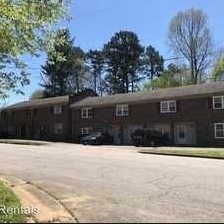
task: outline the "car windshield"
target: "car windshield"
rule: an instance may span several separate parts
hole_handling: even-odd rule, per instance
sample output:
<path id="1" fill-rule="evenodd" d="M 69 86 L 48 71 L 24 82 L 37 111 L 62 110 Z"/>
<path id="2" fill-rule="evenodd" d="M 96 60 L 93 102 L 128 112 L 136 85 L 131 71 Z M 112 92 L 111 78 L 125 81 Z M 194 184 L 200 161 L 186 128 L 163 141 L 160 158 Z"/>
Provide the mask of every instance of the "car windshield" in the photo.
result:
<path id="1" fill-rule="evenodd" d="M 89 137 L 98 137 L 102 135 L 102 133 L 93 133 L 88 136 Z"/>

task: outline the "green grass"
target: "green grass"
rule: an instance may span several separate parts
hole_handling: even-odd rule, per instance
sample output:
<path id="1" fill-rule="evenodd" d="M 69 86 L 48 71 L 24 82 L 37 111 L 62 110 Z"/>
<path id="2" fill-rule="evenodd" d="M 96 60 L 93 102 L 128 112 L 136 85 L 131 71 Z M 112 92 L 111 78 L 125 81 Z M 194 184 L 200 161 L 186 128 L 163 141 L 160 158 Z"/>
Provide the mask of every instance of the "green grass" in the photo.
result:
<path id="1" fill-rule="evenodd" d="M 9 189 L 1 182 L 0 183 L 0 206 L 6 206 L 6 208 L 11 208 L 13 207 L 20 208 L 21 205 L 19 200 L 13 192 Z M 25 215 L 19 214 L 8 214 L 6 215 L 1 212 L 0 213 L 0 223 L 22 223 L 26 222 Z"/>
<path id="2" fill-rule="evenodd" d="M 224 149 L 216 149 L 210 148 L 212 149 L 204 148 L 193 148 L 195 149 L 187 148 L 176 148 L 178 147 L 170 148 L 163 148 L 157 147 L 159 148 L 146 148 L 139 151 L 139 152 L 143 153 L 168 155 L 185 156 L 199 157 L 212 158 L 224 159 Z"/>
<path id="3" fill-rule="evenodd" d="M 32 145 L 37 146 L 44 145 L 48 144 L 46 142 L 32 141 L 28 140 L 24 140 L 10 139 L 0 139 L 0 143 L 8 144 L 12 144 L 25 145 Z"/>

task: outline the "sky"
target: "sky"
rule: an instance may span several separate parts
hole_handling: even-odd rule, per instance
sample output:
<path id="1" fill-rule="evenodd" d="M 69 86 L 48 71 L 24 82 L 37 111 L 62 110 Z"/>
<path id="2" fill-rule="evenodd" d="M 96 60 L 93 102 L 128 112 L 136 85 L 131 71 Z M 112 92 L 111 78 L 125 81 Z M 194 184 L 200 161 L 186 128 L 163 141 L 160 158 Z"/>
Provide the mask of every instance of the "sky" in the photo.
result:
<path id="1" fill-rule="evenodd" d="M 224 46 L 224 0 L 138 0 L 71 0 L 71 8 L 69 14 L 74 17 L 70 22 L 64 21 L 60 21 L 58 27 L 68 27 L 75 40 L 75 45 L 81 47 L 84 51 L 88 51 L 90 49 L 101 49 L 104 44 L 108 42 L 115 32 L 122 30 L 134 31 L 138 36 L 142 45 L 145 46 L 151 45 L 157 49 L 164 58 L 170 58 L 173 56 L 167 45 L 167 34 L 170 21 L 179 11 L 183 11 L 193 7 L 202 10 L 207 14 L 210 28 L 213 35 L 215 45 L 220 46 Z M 30 96 L 35 90 L 40 88 L 39 84 L 41 81 L 40 70 L 40 66 L 44 64 L 47 57 L 43 54 L 38 58 L 32 58 L 28 56 L 23 57 L 29 67 L 34 68 L 29 70 L 30 74 L 31 84 L 22 89 L 26 95 L 17 95 L 11 92 L 9 97 L 4 104 L 9 105 L 21 101 L 28 100 Z"/>

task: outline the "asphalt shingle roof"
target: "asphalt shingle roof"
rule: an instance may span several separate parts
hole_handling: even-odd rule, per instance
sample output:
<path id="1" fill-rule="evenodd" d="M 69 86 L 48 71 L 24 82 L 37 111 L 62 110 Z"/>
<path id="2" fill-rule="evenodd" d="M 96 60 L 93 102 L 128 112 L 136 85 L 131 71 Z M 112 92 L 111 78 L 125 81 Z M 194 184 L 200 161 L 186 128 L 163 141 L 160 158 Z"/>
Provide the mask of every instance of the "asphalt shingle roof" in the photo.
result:
<path id="1" fill-rule="evenodd" d="M 41 106 L 51 105 L 60 104 L 64 104 L 69 102 L 69 96 L 61 96 L 57 97 L 54 97 L 42 99 L 33 100 L 20 102 L 9 106 L 4 109 L 6 109 L 10 110 L 13 109 L 30 108 L 43 107 Z"/>
<path id="2" fill-rule="evenodd" d="M 75 103 L 71 105 L 71 108 L 92 107 L 101 107 L 106 105 L 110 105 L 126 103 L 134 103 L 145 102 L 165 100 L 181 98 L 186 98 L 195 96 L 199 97 L 205 95 L 209 95 L 213 94 L 224 93 L 224 82 L 216 82 L 212 83 L 209 83 L 197 85 L 182 86 L 180 87 L 161 89 L 153 90 L 145 92 L 130 93 L 113 95 L 100 97 L 89 97 Z"/>

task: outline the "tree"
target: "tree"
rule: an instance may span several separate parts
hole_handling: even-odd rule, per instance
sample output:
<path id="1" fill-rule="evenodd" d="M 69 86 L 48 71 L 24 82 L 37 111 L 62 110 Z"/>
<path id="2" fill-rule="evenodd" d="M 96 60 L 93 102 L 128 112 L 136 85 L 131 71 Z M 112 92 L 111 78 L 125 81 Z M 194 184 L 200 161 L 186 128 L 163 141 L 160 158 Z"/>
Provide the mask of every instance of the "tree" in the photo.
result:
<path id="1" fill-rule="evenodd" d="M 214 68 L 212 72 L 212 77 L 214 80 L 223 81 L 224 79 L 224 57 L 220 58 L 219 58 L 216 63 L 215 62 Z"/>
<path id="2" fill-rule="evenodd" d="M 143 68 L 144 72 L 146 75 L 151 81 L 156 77 L 160 76 L 161 73 L 164 69 L 164 61 L 163 56 L 160 55 L 158 51 L 156 51 L 154 47 L 150 46 L 148 46 L 144 54 L 143 61 Z"/>
<path id="3" fill-rule="evenodd" d="M 102 75 L 104 64 L 104 58 L 103 53 L 102 51 L 94 50 L 90 50 L 87 54 L 87 62 L 89 66 L 90 70 L 91 73 L 93 77 L 94 89 L 96 93 L 99 92 L 102 97 L 103 90 L 102 83 Z"/>
<path id="4" fill-rule="evenodd" d="M 1 22 L 0 31 L 0 97 L 6 97 L 6 92 L 10 90 L 21 92 L 20 87 L 29 84 L 29 79 L 26 70 L 26 65 L 20 59 L 20 55 L 29 54 L 36 56 L 38 56 L 39 51 L 45 49 L 50 46 L 52 37 L 51 32 L 53 27 L 59 19 L 65 17 L 69 4 L 69 0 L 47 0 L 49 1 L 41 0 L 32 1 L 28 0 L 0 0 L 0 24 Z M 13 69 L 8 68 L 9 66 Z"/>
<path id="5" fill-rule="evenodd" d="M 44 97 L 44 91 L 40 89 L 36 90 L 35 90 L 30 97 L 30 100 L 43 99 Z"/>
<path id="6" fill-rule="evenodd" d="M 85 77 L 85 55 L 81 48 L 73 46 L 74 41 L 71 37 L 68 29 L 61 29 L 57 31 L 57 34 L 54 41 L 54 47 L 49 51 L 46 64 L 42 66 L 43 84 L 40 85 L 45 88 L 44 89 L 46 97 L 59 96 L 76 93 L 80 91 L 83 86 L 83 82 Z M 64 60 L 58 60 L 57 54 L 63 56 Z M 59 40 L 63 40 L 63 42 L 57 41 Z"/>
<path id="7" fill-rule="evenodd" d="M 181 55 L 189 62 L 191 69 L 191 80 L 192 84 L 196 84 L 200 82 L 203 71 L 206 69 L 210 62 L 210 57 L 212 49 L 212 40 L 210 31 L 208 27 L 207 16 L 201 10 L 197 10 L 192 8 L 184 12 L 180 12 L 172 19 L 169 27 L 168 40 L 169 45 L 171 49 L 176 54 Z"/>
<path id="8" fill-rule="evenodd" d="M 106 68 L 107 74 L 105 80 L 105 84 L 107 88 L 107 92 L 111 94 L 120 93 L 126 93 L 130 91 L 134 92 L 136 88 L 136 85 L 140 78 L 138 72 L 137 72 L 139 68 L 140 64 L 140 57 L 143 52 L 143 48 L 140 43 L 138 37 L 135 33 L 128 31 L 121 31 L 115 34 L 108 43 L 104 45 L 104 49 L 103 50 L 105 58 Z"/>
<path id="9" fill-rule="evenodd" d="M 155 79 L 145 82 L 142 89 L 145 91 L 156 88 L 165 88 L 181 86 L 188 85 L 190 84 L 190 81 L 188 77 L 188 73 L 186 71 L 186 67 L 184 66 L 179 66 L 175 64 L 172 63 L 167 66 L 167 69 L 164 70 L 159 77 L 156 77 Z"/>

